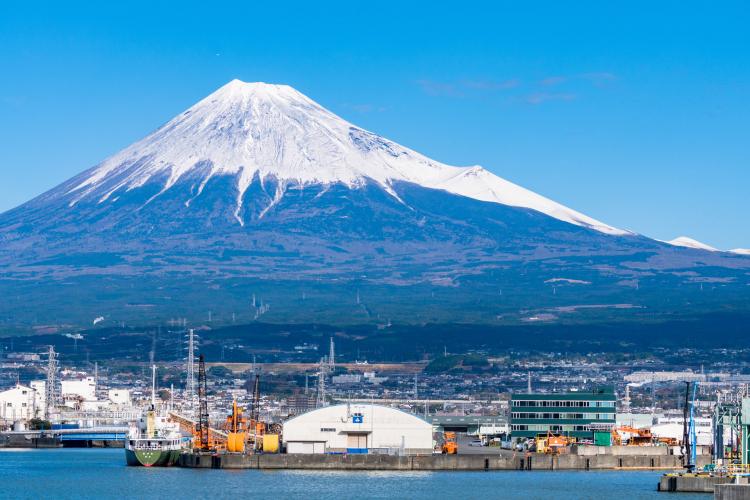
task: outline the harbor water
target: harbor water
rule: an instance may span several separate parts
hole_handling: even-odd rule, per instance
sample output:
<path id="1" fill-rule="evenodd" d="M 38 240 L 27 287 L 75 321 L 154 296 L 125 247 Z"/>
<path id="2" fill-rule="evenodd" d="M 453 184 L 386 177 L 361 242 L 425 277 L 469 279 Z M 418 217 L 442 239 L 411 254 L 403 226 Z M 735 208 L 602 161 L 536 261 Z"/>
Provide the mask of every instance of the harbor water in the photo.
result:
<path id="1" fill-rule="evenodd" d="M 457 498 L 480 499 L 498 498 L 541 499 L 595 499 L 604 498 L 651 499 L 688 495 L 691 500 L 710 499 L 713 495 L 658 493 L 655 488 L 663 472 L 653 471 L 510 471 L 488 472 L 383 472 L 226 470 L 126 467 L 123 449 L 50 449 L 46 450 L 0 450 L 0 498 L 27 499 L 52 498 L 58 499 L 157 498 L 220 498 L 258 496 L 281 498 L 328 499 L 388 499 L 395 498 L 418 499 Z"/>

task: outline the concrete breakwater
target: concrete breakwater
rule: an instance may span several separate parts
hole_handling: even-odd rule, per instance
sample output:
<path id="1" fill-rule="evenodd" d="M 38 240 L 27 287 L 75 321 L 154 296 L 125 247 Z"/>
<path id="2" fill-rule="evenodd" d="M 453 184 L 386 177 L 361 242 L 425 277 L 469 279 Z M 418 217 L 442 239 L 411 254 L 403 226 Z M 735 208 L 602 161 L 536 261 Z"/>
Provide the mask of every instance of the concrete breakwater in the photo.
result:
<path id="1" fill-rule="evenodd" d="M 365 455 L 306 454 L 260 454 L 250 455 L 223 453 L 214 454 L 183 453 L 180 458 L 178 466 L 190 468 L 244 469 L 377 470 L 427 471 L 506 470 L 588 470 L 657 469 L 667 470 L 680 469 L 682 466 L 680 457 L 671 455 L 652 456 L 636 455 L 596 455 L 592 456 L 524 454 L 510 455 L 442 455 L 420 456 L 396 456 L 369 454 Z"/>

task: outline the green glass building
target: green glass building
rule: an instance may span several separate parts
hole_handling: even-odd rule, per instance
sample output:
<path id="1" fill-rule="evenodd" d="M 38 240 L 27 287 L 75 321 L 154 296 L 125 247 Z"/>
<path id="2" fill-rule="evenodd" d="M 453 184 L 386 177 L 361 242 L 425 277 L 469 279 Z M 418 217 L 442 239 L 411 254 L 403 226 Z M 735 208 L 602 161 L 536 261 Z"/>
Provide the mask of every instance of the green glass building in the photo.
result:
<path id="1" fill-rule="evenodd" d="M 533 438 L 549 431 L 579 440 L 591 440 L 600 444 L 606 444 L 601 440 L 606 436 L 608 441 L 609 433 L 608 429 L 615 425 L 616 399 L 613 388 L 601 388 L 591 391 L 574 391 L 563 393 L 535 394 L 513 394 L 510 403 L 511 438 Z"/>

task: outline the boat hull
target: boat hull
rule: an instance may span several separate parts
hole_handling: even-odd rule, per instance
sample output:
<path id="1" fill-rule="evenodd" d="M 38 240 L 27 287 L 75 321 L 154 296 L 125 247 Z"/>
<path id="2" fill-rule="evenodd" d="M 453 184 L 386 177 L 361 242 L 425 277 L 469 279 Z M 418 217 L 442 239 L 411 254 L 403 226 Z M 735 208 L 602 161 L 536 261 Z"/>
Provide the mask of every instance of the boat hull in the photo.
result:
<path id="1" fill-rule="evenodd" d="M 178 462 L 180 454 L 180 450 L 137 450 L 125 449 L 127 465 L 131 466 L 160 467 L 166 467 L 174 465 Z"/>

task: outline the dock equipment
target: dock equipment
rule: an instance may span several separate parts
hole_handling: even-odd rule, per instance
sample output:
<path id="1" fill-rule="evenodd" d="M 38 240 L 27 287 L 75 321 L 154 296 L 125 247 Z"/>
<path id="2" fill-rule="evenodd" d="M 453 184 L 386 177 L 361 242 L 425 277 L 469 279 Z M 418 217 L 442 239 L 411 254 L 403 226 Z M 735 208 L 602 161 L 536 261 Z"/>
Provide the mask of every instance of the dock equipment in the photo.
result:
<path id="1" fill-rule="evenodd" d="M 636 428 L 629 426 L 617 426 L 612 431 L 612 442 L 616 445 L 639 446 L 650 446 L 654 444 L 654 438 L 650 430 L 646 428 L 642 429 Z"/>
<path id="2" fill-rule="evenodd" d="M 574 440 L 560 434 L 553 434 L 550 430 L 546 434 L 538 434 L 535 440 L 537 454 L 540 453 L 555 455 L 560 454 L 561 450 L 574 442 Z"/>
<path id="3" fill-rule="evenodd" d="M 227 418 L 226 424 L 227 436 L 227 443 L 226 448 L 228 452 L 235 453 L 243 453 L 245 450 L 245 445 L 247 433 L 246 431 L 247 423 L 246 418 L 242 415 L 242 411 L 238 406 L 235 399 L 232 406 L 232 412 Z"/>
<path id="4" fill-rule="evenodd" d="M 198 390 L 199 410 L 198 421 L 195 430 L 194 448 L 206 451 L 210 450 L 209 429 L 209 418 L 207 402 L 207 389 L 205 365 L 205 359 L 203 354 L 199 355 L 199 371 Z"/>
<path id="5" fill-rule="evenodd" d="M 444 443 L 442 446 L 442 453 L 450 455 L 457 454 L 458 448 L 456 440 L 456 432 L 449 431 L 444 433 Z"/>

